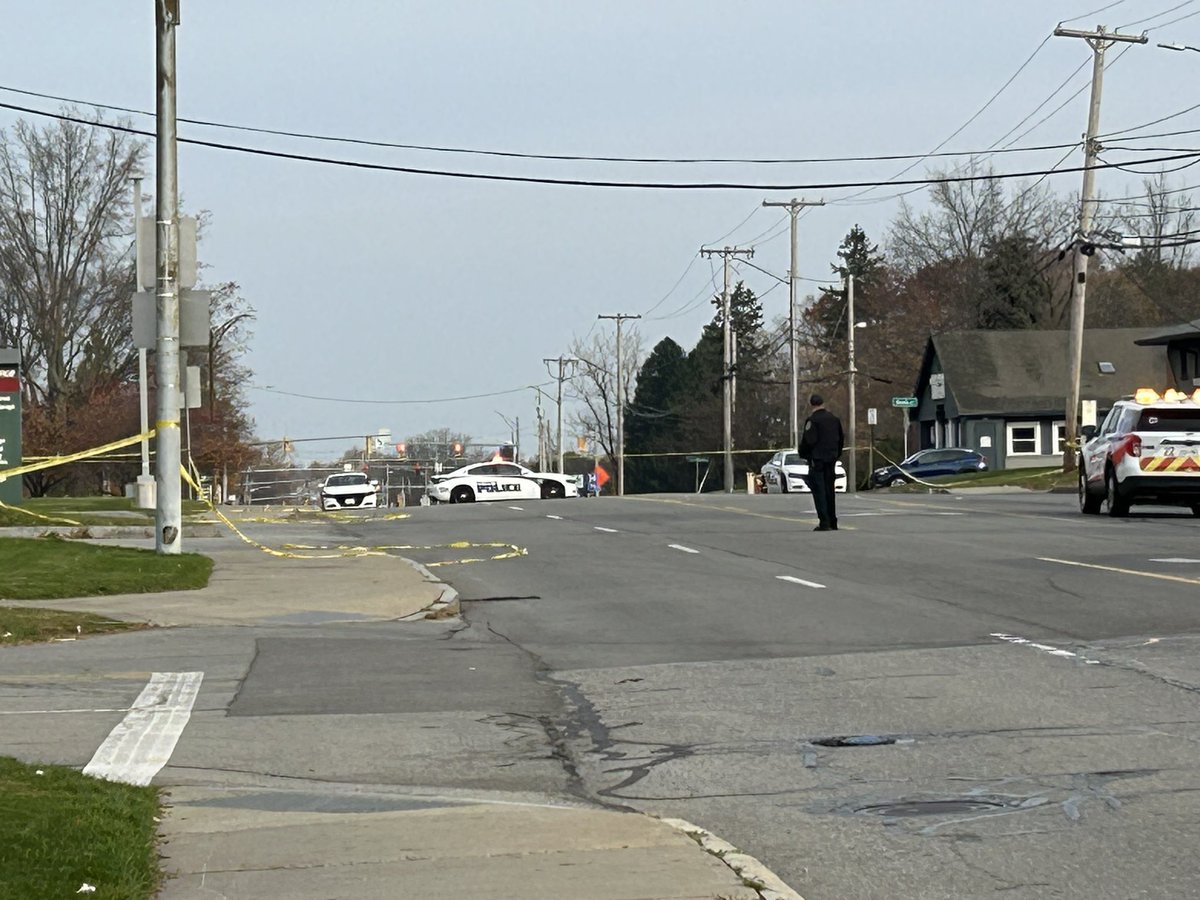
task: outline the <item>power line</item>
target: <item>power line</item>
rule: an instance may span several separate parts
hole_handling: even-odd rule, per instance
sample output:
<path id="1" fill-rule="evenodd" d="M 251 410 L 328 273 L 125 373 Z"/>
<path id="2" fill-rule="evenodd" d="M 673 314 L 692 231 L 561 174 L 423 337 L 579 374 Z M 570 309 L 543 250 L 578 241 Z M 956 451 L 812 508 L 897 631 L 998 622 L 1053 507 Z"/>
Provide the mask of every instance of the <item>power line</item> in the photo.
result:
<path id="1" fill-rule="evenodd" d="M 1098 9 L 1079 15 L 1061 20 L 1064 22 L 1074 21 L 1090 17 L 1106 11 L 1124 3 L 1126 0 L 1115 0 L 1115 2 L 1110 3 Z"/>
<path id="2" fill-rule="evenodd" d="M 252 389 L 280 395 L 326 402 L 350 403 L 380 405 L 406 405 L 454 402 L 494 397 L 523 392 L 532 387 L 546 387 L 554 382 L 548 381 L 537 385 L 525 385 L 517 388 L 501 391 L 471 395 L 441 398 L 388 400 L 328 397 L 282 390 L 267 386 L 251 385 Z"/>
<path id="3" fill-rule="evenodd" d="M 1118 30 L 1127 28 L 1147 22 L 1193 4 L 1196 0 L 1186 0 L 1168 9 L 1144 18 L 1118 26 Z M 1161 23 L 1157 28 L 1170 23 Z"/>
<path id="4" fill-rule="evenodd" d="M 548 161 L 655 164 L 711 164 L 778 165 L 919 160 L 934 157 L 953 157 L 974 155 L 980 151 L 953 151 L 824 157 L 769 158 L 757 157 L 646 157 L 552 154 L 404 143 L 354 137 L 284 130 L 180 117 L 177 122 L 201 126 L 248 133 L 368 147 L 437 153 Z M 126 114 L 153 117 L 153 112 L 1 85 L 0 91 Z M 1067 145 L 1032 146 L 1009 149 L 1004 152 L 1034 152 L 1057 149 Z"/>

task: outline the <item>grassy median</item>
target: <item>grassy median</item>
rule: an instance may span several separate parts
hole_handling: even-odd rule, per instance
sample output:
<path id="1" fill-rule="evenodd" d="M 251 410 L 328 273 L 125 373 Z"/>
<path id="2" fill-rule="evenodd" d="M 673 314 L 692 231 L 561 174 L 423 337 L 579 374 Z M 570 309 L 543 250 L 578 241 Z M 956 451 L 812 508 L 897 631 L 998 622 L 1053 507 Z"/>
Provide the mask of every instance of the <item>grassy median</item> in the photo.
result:
<path id="1" fill-rule="evenodd" d="M 84 890 L 83 896 L 106 900 L 144 900 L 155 895 L 161 880 L 157 851 L 156 820 L 161 807 L 157 789 L 96 780 L 64 766 L 28 765 L 0 756 L 0 897 L 16 900 L 72 897 Z M 83 889 L 84 884 L 94 886 L 94 893 Z"/>
<path id="2" fill-rule="evenodd" d="M 212 569 L 212 559 L 196 554 L 162 555 L 150 550 L 84 543 L 49 536 L 40 538 L 0 538 L 0 600 L 29 600 L 198 589 L 206 586 Z"/>

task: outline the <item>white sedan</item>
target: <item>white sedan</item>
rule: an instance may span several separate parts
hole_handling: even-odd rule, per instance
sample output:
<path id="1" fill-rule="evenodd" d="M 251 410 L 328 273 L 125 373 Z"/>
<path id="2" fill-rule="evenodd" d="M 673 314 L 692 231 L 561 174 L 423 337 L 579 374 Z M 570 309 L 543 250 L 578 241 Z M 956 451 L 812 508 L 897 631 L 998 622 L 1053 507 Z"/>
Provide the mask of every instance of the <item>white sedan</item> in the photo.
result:
<path id="1" fill-rule="evenodd" d="M 760 469 L 767 493 L 812 493 L 807 483 L 808 465 L 795 450 L 783 450 L 778 452 Z M 838 461 L 835 466 L 835 492 L 847 492 L 847 475 L 842 463 Z"/>
<path id="2" fill-rule="evenodd" d="M 346 472 L 329 475 L 322 483 L 318 490 L 318 502 L 321 509 L 326 510 L 342 508 L 373 508 L 377 506 L 378 482 L 370 479 L 363 473 Z"/>
<path id="3" fill-rule="evenodd" d="M 448 473 L 432 476 L 426 492 L 432 503 L 467 503 L 476 501 L 553 499 L 579 496 L 579 489 L 573 476 L 554 473 L 538 473 L 514 463 L 502 462 L 484 462 L 465 466 Z"/>

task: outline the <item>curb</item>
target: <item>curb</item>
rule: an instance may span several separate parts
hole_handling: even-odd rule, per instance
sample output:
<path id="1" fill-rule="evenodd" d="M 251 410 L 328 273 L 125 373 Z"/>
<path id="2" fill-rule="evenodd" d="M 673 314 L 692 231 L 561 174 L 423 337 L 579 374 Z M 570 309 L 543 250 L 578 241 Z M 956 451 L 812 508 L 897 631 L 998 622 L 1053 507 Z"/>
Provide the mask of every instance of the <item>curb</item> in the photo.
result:
<path id="1" fill-rule="evenodd" d="M 750 887 L 756 890 L 764 900 L 805 900 L 800 894 L 791 888 L 755 857 L 743 853 L 734 846 L 704 829 L 685 820 L 675 818 L 657 817 L 663 822 L 681 832 L 699 844 L 702 849 L 716 857 L 730 868 Z"/>
<path id="2" fill-rule="evenodd" d="M 461 601 L 458 592 L 453 588 L 436 577 L 429 569 L 413 560 L 403 557 L 398 558 L 418 572 L 426 582 L 436 584 L 441 587 L 441 593 L 438 599 L 425 608 L 407 616 L 402 617 L 397 621 L 410 621 L 451 618 L 457 616 L 461 613 Z"/>
<path id="3" fill-rule="evenodd" d="M 155 525 L 84 525 L 78 526 L 47 525 L 43 526 L 12 526 L 0 527 L 0 536 L 36 538 L 51 534 L 58 535 L 68 538 L 84 540 L 91 539 L 156 538 Z M 184 523 L 182 530 L 182 538 L 220 538 L 224 536 L 222 529 L 216 525 Z"/>

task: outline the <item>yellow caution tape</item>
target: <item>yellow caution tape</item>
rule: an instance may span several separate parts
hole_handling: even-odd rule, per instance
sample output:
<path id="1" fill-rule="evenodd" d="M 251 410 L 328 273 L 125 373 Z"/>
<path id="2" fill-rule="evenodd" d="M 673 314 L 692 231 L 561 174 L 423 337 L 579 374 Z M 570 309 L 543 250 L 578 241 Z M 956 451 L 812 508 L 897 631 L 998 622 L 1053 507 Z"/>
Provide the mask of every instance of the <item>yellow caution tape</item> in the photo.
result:
<path id="1" fill-rule="evenodd" d="M 63 517 L 52 517 L 43 515 L 24 508 L 9 505 L 0 501 L 0 509 L 12 510 L 51 524 L 65 524 L 74 526 L 83 527 L 81 522 Z"/>
<path id="2" fill-rule="evenodd" d="M 156 431 L 152 429 L 143 433 L 83 451 L 66 455 L 44 458 L 34 463 L 18 467 L 0 470 L 0 483 L 8 478 L 93 457 L 140 442 L 155 435 Z"/>

